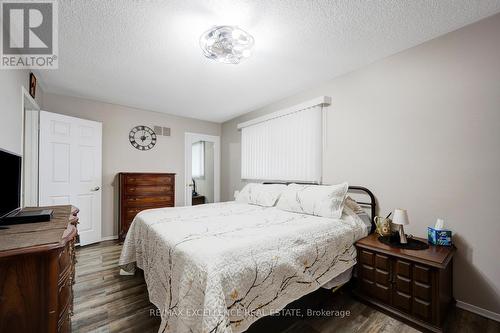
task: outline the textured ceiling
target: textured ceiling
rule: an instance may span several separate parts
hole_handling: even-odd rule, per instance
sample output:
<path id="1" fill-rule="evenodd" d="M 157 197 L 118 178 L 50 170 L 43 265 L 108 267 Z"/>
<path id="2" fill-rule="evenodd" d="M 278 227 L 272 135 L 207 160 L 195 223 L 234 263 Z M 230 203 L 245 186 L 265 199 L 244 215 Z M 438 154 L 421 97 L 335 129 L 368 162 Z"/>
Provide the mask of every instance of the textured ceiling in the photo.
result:
<path id="1" fill-rule="evenodd" d="M 59 0 L 59 70 L 37 72 L 46 92 L 76 96 L 189 117 L 220 122 L 288 96 L 304 89 L 471 23 L 500 11 L 500 0 L 454 0 L 414 1 L 318 0 L 314 1 L 260 0 L 174 0 L 166 1 L 112 0 Z M 255 37 L 255 52 L 251 58 L 237 65 L 222 64 L 204 58 L 198 44 L 199 36 L 212 25 L 237 24 Z"/>

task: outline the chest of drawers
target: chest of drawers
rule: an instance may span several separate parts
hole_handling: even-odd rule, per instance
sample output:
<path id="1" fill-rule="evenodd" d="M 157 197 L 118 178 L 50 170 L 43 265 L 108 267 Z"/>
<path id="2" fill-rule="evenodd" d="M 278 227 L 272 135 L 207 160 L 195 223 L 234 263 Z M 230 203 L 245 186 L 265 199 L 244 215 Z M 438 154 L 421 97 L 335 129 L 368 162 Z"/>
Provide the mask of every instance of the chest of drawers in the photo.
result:
<path id="1" fill-rule="evenodd" d="M 75 280 L 75 244 L 77 233 L 78 209 L 70 206 L 45 207 L 53 210 L 53 216 L 50 222 L 30 223 L 10 226 L 0 230 L 0 332 L 47 333 L 62 333 L 71 332 L 71 316 L 73 309 L 73 292 L 72 288 Z"/>
<path id="2" fill-rule="evenodd" d="M 175 174 L 171 173 L 119 173 L 119 240 L 122 241 L 124 240 L 131 223 L 136 215 L 143 210 L 147 209 L 165 207 L 173 207 L 175 203 Z"/>

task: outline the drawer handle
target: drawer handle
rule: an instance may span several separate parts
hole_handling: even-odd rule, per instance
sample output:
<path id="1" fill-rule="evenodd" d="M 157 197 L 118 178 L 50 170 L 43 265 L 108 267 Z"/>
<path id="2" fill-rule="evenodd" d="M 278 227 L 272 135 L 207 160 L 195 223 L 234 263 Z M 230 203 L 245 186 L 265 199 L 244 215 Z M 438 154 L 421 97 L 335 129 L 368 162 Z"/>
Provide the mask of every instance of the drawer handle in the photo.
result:
<path id="1" fill-rule="evenodd" d="M 70 276 L 67 281 L 66 286 L 68 286 L 68 287 L 72 285 L 72 277 Z"/>

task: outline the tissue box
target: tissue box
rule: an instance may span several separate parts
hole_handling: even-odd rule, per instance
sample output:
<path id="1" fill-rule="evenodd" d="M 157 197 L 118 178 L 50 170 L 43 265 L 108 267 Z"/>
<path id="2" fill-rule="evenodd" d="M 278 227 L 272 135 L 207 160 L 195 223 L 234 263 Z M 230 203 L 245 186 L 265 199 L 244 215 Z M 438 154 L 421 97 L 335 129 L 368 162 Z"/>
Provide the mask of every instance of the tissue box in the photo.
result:
<path id="1" fill-rule="evenodd" d="M 432 227 L 428 227 L 428 241 L 430 244 L 437 245 L 451 246 L 452 244 L 452 234 L 451 230 L 441 229 L 436 229 Z"/>

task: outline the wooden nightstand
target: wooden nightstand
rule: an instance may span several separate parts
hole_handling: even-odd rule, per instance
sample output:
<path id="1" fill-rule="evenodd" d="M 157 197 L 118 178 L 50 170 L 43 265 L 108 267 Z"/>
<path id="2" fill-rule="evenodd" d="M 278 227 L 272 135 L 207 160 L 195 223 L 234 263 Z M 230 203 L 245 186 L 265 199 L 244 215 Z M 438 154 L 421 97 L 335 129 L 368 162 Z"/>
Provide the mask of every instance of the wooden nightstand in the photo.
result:
<path id="1" fill-rule="evenodd" d="M 449 306 L 454 302 L 453 295 L 452 272 L 452 260 L 456 247 L 432 246 L 425 250 L 410 250 L 391 247 L 380 242 L 377 234 L 372 234 L 360 240 L 355 245 L 357 250 L 356 281 L 355 295 L 367 302 L 407 322 L 429 331 L 441 332 Z"/>
<path id="2" fill-rule="evenodd" d="M 205 204 L 206 199 L 205 196 L 199 195 L 195 196 L 192 196 L 192 206 L 197 205 Z"/>

